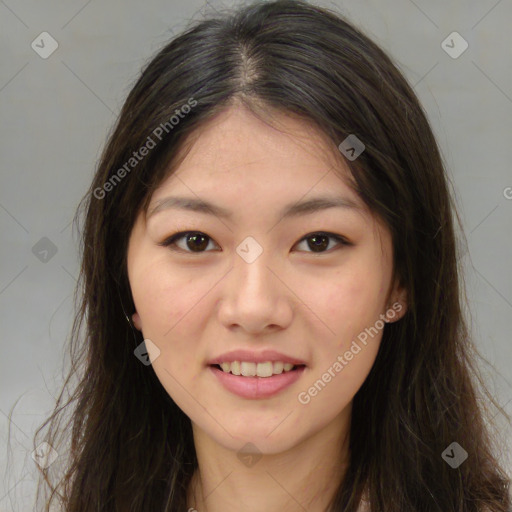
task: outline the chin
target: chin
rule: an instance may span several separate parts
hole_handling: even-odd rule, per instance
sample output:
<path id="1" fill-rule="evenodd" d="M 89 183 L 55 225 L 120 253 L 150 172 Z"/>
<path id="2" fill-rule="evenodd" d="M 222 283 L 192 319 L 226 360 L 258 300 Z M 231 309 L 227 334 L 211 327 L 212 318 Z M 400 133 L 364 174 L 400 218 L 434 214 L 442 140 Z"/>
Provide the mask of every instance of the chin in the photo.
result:
<path id="1" fill-rule="evenodd" d="M 268 454 L 268 455 L 281 453 L 295 446 L 300 440 L 297 435 L 298 433 L 295 429 L 294 436 L 286 427 L 279 427 L 272 432 L 273 427 L 266 425 L 264 428 L 256 429 L 247 425 L 236 428 L 231 424 L 228 430 L 232 437 L 221 428 L 221 432 L 216 432 L 212 435 L 210 434 L 214 441 L 228 449 L 238 453 L 243 449 L 244 452 L 252 452 L 256 454 Z"/>

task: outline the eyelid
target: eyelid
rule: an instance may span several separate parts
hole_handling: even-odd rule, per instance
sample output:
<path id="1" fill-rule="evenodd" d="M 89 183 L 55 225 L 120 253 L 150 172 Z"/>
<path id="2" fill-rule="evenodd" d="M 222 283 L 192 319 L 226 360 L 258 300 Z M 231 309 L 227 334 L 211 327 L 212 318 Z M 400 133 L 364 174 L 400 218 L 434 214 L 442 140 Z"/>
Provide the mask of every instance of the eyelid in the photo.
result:
<path id="1" fill-rule="evenodd" d="M 169 248 L 174 251 L 189 254 L 203 254 L 213 251 L 199 251 L 197 252 L 185 250 L 178 247 L 172 247 L 175 243 L 178 240 L 189 234 L 198 234 L 203 235 L 218 246 L 214 239 L 206 233 L 201 231 L 188 229 L 190 230 L 180 230 L 171 235 L 161 242 L 157 243 L 157 245 Z M 321 235 L 333 239 L 338 243 L 338 247 L 343 246 L 352 246 L 353 244 L 343 236 L 335 233 L 324 231 L 313 231 L 300 238 L 294 245 L 294 246 L 310 237 L 314 235 Z M 337 247 L 316 253 L 312 251 L 302 251 L 312 254 L 330 254 Z"/>

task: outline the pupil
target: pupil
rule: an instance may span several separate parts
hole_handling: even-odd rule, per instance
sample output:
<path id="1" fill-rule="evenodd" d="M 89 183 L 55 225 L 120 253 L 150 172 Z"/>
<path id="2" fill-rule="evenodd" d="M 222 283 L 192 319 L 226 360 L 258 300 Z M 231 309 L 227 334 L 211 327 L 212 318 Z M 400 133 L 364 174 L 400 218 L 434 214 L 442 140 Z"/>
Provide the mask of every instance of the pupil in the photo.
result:
<path id="1" fill-rule="evenodd" d="M 321 249 L 325 249 L 328 245 L 328 237 L 324 235 L 315 235 L 310 237 L 309 236 L 309 240 L 316 240 L 313 245 L 309 244 L 310 248 L 312 248 L 314 252 L 321 252 Z M 321 241 L 323 242 L 318 242 L 319 239 L 323 240 Z"/>
<path id="2" fill-rule="evenodd" d="M 187 245 L 192 251 L 205 249 L 207 247 L 208 243 L 205 236 L 195 233 L 197 234 L 192 234 L 188 236 L 187 237 Z M 197 240 L 198 239 L 203 239 L 203 243 L 196 244 Z M 193 241 L 192 245 L 188 243 L 192 241 L 193 239 Z"/>

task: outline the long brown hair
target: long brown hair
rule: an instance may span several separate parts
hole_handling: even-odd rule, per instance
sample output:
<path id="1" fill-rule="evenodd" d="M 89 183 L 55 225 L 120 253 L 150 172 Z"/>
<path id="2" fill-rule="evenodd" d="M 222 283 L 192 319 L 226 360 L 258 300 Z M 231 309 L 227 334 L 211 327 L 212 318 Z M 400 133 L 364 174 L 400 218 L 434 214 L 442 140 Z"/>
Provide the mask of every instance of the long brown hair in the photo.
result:
<path id="1" fill-rule="evenodd" d="M 408 293 L 408 312 L 401 321 L 387 324 L 374 366 L 354 398 L 350 436 L 350 465 L 332 500 L 329 511 L 355 512 L 365 490 L 373 512 L 509 512 L 509 478 L 496 457 L 498 434 L 484 420 L 491 414 L 481 397 L 486 397 L 511 421 L 488 392 L 476 364 L 477 355 L 464 315 L 466 303 L 454 222 L 460 222 L 440 152 L 427 119 L 414 92 L 388 55 L 339 14 L 302 1 L 280 0 L 246 5 L 193 24 L 172 40 L 146 65 L 128 96 L 101 157 L 91 186 L 78 208 L 74 222 L 85 219 L 81 233 L 81 273 L 75 296 L 77 312 L 69 342 L 71 367 L 54 411 L 34 435 L 34 447 L 46 440 L 62 457 L 42 471 L 40 485 L 52 489 L 44 508 L 57 499 L 67 512 L 116 511 L 186 511 L 186 490 L 197 464 L 190 421 L 165 391 L 150 366 L 143 365 L 133 352 L 144 338 L 128 321 L 134 309 L 126 268 L 127 243 L 138 211 L 147 208 L 152 192 L 179 165 L 176 155 L 187 135 L 237 100 L 262 118 L 271 119 L 272 110 L 300 116 L 329 137 L 335 149 L 348 135 L 356 135 L 366 147 L 356 160 L 347 159 L 355 189 L 374 214 L 383 220 L 393 236 L 394 276 L 398 276 Z M 467 452 L 467 459 L 455 469 L 441 455 L 455 442 Z M 149 150 L 139 160 L 133 153 L 144 146 Z M 49 422 L 48 434 L 39 437 Z"/>

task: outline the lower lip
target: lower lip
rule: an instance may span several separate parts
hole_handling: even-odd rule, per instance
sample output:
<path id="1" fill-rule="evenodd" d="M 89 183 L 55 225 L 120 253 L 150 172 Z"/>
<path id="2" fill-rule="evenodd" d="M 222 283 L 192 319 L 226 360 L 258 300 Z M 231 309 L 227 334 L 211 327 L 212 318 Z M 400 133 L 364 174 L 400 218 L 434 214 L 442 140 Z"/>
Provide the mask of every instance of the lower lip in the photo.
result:
<path id="1" fill-rule="evenodd" d="M 237 376 L 223 371 L 214 366 L 210 366 L 209 368 L 227 390 L 243 398 L 254 399 L 260 399 L 272 397 L 291 385 L 299 379 L 303 373 L 305 366 L 300 366 L 295 370 L 286 372 L 268 377 L 251 377 Z"/>

